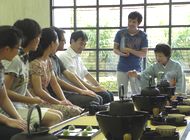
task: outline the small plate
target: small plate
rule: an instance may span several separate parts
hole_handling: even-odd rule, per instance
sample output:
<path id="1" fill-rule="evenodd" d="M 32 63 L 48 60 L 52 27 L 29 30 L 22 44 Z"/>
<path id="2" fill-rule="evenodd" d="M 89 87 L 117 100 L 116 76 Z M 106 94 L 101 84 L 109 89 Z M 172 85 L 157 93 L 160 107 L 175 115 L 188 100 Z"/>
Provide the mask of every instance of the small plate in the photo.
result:
<path id="1" fill-rule="evenodd" d="M 175 113 L 179 114 L 183 114 L 187 116 L 190 116 L 190 110 L 189 112 L 185 112 L 181 113 L 180 112 L 177 108 L 173 107 L 170 109 L 165 108 L 162 112 L 165 114 L 174 114 L 172 113 L 177 114 Z M 184 104 L 178 104 L 181 105 L 186 105 Z"/>
<path id="2" fill-rule="evenodd" d="M 57 136 L 60 139 L 76 140 L 90 140 L 102 131 L 100 130 L 99 126 L 92 126 L 91 125 L 92 129 L 93 130 L 89 131 L 86 130 L 86 127 L 89 125 L 75 125 L 74 124 L 75 128 L 74 130 L 68 130 L 68 129 L 70 125 L 68 125 L 59 130 L 53 133 L 53 135 Z M 70 131 L 69 132 L 69 134 L 67 136 L 63 135 L 63 131 L 66 130 Z M 83 131 L 87 131 L 87 134 L 88 135 L 84 136 L 82 134 Z"/>

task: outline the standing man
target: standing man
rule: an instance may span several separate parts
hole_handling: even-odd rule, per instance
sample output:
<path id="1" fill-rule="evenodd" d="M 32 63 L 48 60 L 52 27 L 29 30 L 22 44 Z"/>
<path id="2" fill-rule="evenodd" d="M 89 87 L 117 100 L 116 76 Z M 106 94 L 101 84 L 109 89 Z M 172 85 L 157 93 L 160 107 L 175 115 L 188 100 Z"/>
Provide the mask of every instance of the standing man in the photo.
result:
<path id="1" fill-rule="evenodd" d="M 56 53 L 57 55 L 64 64 L 67 69 L 74 73 L 79 77 L 81 81 L 88 89 L 93 91 L 97 94 L 101 96 L 103 98 L 103 102 L 104 104 L 113 101 L 113 94 L 109 92 L 102 87 L 100 85 L 98 81 L 94 79 L 92 75 L 89 73 L 87 69 L 83 63 L 81 58 L 80 55 L 85 48 L 86 44 L 86 43 L 88 40 L 87 34 L 82 31 L 76 31 L 72 33 L 70 39 L 70 47 L 65 51 L 61 52 L 61 51 Z M 82 80 L 86 79 L 88 83 L 87 83 Z"/>
<path id="2" fill-rule="evenodd" d="M 140 93 L 140 86 L 139 81 L 138 79 L 133 77 L 129 77 L 128 72 L 129 71 L 133 70 L 139 72 L 142 70 L 141 65 L 142 58 L 146 56 L 148 48 L 148 42 L 146 33 L 138 29 L 138 27 L 142 21 L 142 16 L 139 12 L 136 11 L 132 12 L 128 15 L 128 27 L 120 30 L 117 32 L 114 41 L 114 48 L 113 50 L 115 54 L 119 55 L 119 60 L 117 68 L 117 79 L 118 87 L 121 83 L 122 84 L 124 85 L 124 89 L 127 94 L 128 90 L 128 82 L 130 81 L 131 88 L 132 94 L 135 94 Z M 129 97 L 132 95 L 126 95 Z"/>

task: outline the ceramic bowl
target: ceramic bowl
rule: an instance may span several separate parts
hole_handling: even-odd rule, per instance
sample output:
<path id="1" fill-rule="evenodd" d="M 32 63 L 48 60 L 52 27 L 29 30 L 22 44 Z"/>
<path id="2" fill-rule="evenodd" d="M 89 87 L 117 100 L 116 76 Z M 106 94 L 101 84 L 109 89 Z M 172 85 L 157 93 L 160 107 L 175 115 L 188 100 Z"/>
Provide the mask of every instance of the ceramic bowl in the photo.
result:
<path id="1" fill-rule="evenodd" d="M 133 97 L 132 95 L 132 99 L 137 110 L 140 111 L 146 111 L 150 113 L 151 114 L 153 113 L 153 109 L 155 108 L 159 108 L 160 112 L 161 111 L 163 110 L 165 105 L 166 105 L 167 97 L 165 96 L 146 96 L 138 95 L 134 95 Z"/>
<path id="2" fill-rule="evenodd" d="M 157 132 L 162 136 L 173 136 L 176 130 L 176 127 L 175 126 L 167 125 L 159 125 L 161 126 L 157 126 L 155 130 L 157 131 L 155 132 Z"/>
<path id="3" fill-rule="evenodd" d="M 110 115 L 110 112 L 108 111 L 101 111 L 96 113 L 96 118 L 100 128 L 106 139 L 111 140 L 123 140 L 123 136 L 127 133 L 131 135 L 132 136 L 132 140 L 139 140 L 143 133 L 145 125 L 149 117 L 149 115 L 147 112 L 139 111 L 134 111 L 136 112 L 132 115 L 120 116 L 116 116 Z"/>
<path id="4" fill-rule="evenodd" d="M 180 113 L 189 113 L 190 111 L 190 106 L 186 105 L 179 105 L 175 108 L 177 108 L 177 111 L 178 109 Z"/>
<path id="5" fill-rule="evenodd" d="M 179 123 L 184 121 L 185 115 L 181 114 L 168 114 L 167 118 L 170 119 L 171 119 L 175 118 L 175 120 L 178 124 Z"/>
<path id="6" fill-rule="evenodd" d="M 131 100 L 123 100 L 119 101 L 114 101 L 110 103 L 110 115 L 117 116 L 123 116 L 130 115 L 134 114 L 134 105 Z"/>

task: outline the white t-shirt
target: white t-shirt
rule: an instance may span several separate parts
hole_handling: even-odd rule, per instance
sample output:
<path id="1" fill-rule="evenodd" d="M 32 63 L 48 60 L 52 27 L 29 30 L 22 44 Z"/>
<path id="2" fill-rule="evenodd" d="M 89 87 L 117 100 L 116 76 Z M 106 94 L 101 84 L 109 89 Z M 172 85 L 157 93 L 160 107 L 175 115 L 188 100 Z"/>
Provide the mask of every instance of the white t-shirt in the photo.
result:
<path id="1" fill-rule="evenodd" d="M 5 69 L 5 73 L 13 73 L 15 76 L 12 86 L 10 89 L 18 93 L 19 94 L 24 95 L 26 94 L 28 82 L 29 76 L 28 71 L 29 73 L 29 66 L 28 61 L 25 65 L 24 63 L 20 58 L 18 55 L 14 57 L 12 61 L 3 60 L 2 63 Z M 17 109 L 17 107 L 25 106 L 24 104 L 17 102 L 13 102 L 13 103 Z"/>
<path id="2" fill-rule="evenodd" d="M 25 65 L 24 63 L 18 55 L 14 57 L 12 61 L 3 60 L 2 63 L 5 69 L 5 73 L 13 73 L 15 76 L 11 89 L 12 90 L 21 95 L 25 96 L 26 94 L 29 77 L 29 64 L 27 61 Z M 22 117 L 25 120 L 27 120 L 28 114 L 28 108 L 27 104 L 19 102 L 13 102 L 14 105 L 18 112 Z M 31 119 L 31 123 L 35 122 L 39 122 L 38 113 L 35 109 L 32 113 Z M 41 112 L 42 118 L 42 120 L 45 114 L 48 110 L 48 108 L 41 108 Z M 6 115 L 8 115 L 5 112 L 0 109 L 0 112 Z"/>

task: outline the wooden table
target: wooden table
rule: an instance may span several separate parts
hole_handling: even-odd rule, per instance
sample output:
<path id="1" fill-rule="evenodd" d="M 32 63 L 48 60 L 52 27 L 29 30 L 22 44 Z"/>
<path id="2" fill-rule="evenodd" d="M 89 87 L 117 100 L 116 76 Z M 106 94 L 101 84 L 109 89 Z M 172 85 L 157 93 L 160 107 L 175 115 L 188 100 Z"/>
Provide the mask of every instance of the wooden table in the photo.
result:
<path id="1" fill-rule="evenodd" d="M 67 125 L 93 125 L 98 126 L 98 123 L 96 119 L 96 116 L 88 116 L 85 114 L 78 116 L 70 119 L 66 121 L 60 123 L 51 127 L 50 128 L 50 133 L 52 133 L 58 130 Z M 186 126 L 182 126 L 184 127 L 177 127 L 177 131 L 179 132 L 180 136 L 180 140 L 181 140 L 181 137 L 184 132 L 186 128 Z M 92 139 L 93 140 L 106 140 L 106 139 L 102 133 L 99 134 Z M 148 126 L 153 130 L 157 127 L 152 125 L 151 126 L 150 121 L 148 121 Z M 186 117 L 186 119 L 188 122 L 189 124 L 190 120 L 190 116 Z M 187 139 L 182 139 L 185 140 L 190 140 L 190 134 L 189 136 L 185 138 Z M 64 139 L 59 139 L 62 140 L 66 140 Z"/>

